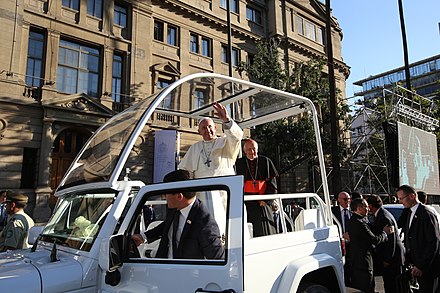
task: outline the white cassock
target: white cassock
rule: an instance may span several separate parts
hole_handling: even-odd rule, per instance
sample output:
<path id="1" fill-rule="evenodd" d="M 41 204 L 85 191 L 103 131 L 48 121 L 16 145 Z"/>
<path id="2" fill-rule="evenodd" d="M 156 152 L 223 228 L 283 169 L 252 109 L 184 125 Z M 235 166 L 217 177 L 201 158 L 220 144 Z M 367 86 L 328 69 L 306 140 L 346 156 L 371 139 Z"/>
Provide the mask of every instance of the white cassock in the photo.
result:
<path id="1" fill-rule="evenodd" d="M 211 141 L 201 141 L 196 143 L 191 146 L 180 163 L 177 169 L 183 169 L 192 173 L 195 179 L 196 178 L 231 175 L 235 175 L 234 165 L 240 149 L 243 135 L 243 130 L 232 120 L 227 123 L 223 123 L 223 128 L 226 135 L 216 138 Z M 198 192 L 197 197 L 202 200 L 208 209 L 212 211 L 213 216 L 218 224 L 221 235 L 225 235 L 226 227 L 226 213 L 227 193 L 222 190 L 215 190 L 204 192 Z"/>
<path id="2" fill-rule="evenodd" d="M 211 141 L 201 141 L 196 143 L 191 146 L 180 163 L 177 169 L 183 169 L 192 173 L 195 178 L 211 177 L 216 176 L 231 175 L 235 175 L 234 164 L 239 152 L 243 135 L 243 131 L 232 119 L 229 123 L 223 123 L 225 135 L 221 137 L 216 138 Z"/>

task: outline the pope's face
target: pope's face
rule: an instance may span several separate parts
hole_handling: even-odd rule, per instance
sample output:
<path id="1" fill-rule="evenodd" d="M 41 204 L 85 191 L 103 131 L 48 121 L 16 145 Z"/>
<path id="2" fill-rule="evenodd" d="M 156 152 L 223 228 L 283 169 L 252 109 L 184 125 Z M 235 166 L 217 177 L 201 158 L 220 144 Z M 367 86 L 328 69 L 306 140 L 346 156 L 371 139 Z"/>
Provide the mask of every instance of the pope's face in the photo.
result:
<path id="1" fill-rule="evenodd" d="M 207 119 L 200 122 L 198 129 L 199 134 L 202 136 L 203 140 L 208 141 L 214 140 L 216 132 L 216 127 L 213 121 L 208 119 Z"/>
<path id="2" fill-rule="evenodd" d="M 258 151 L 258 147 L 257 143 L 253 142 L 246 142 L 245 146 L 244 147 L 244 151 L 246 155 L 246 156 L 249 160 L 253 160 L 257 157 Z"/>

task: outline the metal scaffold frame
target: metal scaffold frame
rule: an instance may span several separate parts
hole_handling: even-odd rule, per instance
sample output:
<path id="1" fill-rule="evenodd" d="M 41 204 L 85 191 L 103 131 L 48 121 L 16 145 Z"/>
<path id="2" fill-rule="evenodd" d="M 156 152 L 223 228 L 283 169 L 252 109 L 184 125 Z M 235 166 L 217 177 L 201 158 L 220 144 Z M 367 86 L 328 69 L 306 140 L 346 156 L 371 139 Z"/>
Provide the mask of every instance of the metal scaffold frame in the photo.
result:
<path id="1" fill-rule="evenodd" d="M 391 184 L 389 174 L 389 163 L 387 157 L 385 138 L 383 131 L 378 132 L 370 126 L 372 121 L 378 117 L 386 117 L 386 121 L 399 121 L 411 126 L 427 131 L 431 132 L 439 127 L 439 121 L 429 115 L 435 106 L 432 100 L 416 94 L 396 84 L 392 90 L 383 89 L 382 94 L 384 109 L 383 113 L 367 107 L 364 103 L 362 103 L 353 118 L 350 125 L 351 135 L 350 139 L 351 153 L 347 161 L 348 166 L 352 179 L 352 189 L 360 192 L 364 194 L 391 194 Z M 373 139 L 380 141 L 374 144 Z"/>
<path id="2" fill-rule="evenodd" d="M 385 140 L 383 133 L 376 133 L 375 129 L 369 126 L 374 116 L 381 113 L 362 105 L 353 118 L 350 126 L 351 131 L 351 155 L 347 161 L 349 165 L 350 172 L 352 176 L 352 189 L 360 192 L 363 194 L 389 194 L 390 188 L 387 162 L 384 139 Z M 359 122 L 359 126 L 353 129 L 352 127 L 355 122 Z M 379 146 L 372 141 L 374 139 L 379 141 Z M 381 178 L 385 175 L 385 179 Z"/>

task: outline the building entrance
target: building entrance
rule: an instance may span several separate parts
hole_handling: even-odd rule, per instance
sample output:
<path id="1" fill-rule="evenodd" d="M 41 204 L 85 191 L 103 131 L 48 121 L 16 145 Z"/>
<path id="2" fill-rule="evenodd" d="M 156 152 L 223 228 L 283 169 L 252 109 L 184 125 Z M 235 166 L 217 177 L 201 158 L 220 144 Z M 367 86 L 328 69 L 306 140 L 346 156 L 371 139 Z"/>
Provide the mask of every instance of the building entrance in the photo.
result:
<path id="1" fill-rule="evenodd" d="M 56 191 L 55 190 L 74 159 L 88 139 L 92 135 L 89 131 L 81 129 L 75 128 L 70 128 L 61 132 L 54 141 L 51 158 L 52 164 L 51 162 L 50 185 L 52 191 Z M 57 198 L 51 195 L 49 204 L 52 209 L 55 205 Z"/>

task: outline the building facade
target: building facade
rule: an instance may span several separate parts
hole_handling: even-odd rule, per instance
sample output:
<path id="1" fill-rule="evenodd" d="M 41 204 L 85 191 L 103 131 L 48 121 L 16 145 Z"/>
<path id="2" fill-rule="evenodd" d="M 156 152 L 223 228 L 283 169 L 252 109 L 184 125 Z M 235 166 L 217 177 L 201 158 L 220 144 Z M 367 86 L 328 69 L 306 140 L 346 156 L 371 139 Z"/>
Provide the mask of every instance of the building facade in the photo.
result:
<path id="1" fill-rule="evenodd" d="M 439 82 L 440 78 L 440 55 L 437 55 L 415 62 L 409 65 L 411 87 L 418 95 L 429 98 L 436 94 L 440 90 L 440 86 Z M 372 98 L 382 97 L 384 89 L 392 90 L 395 85 L 401 83 L 406 89 L 406 79 L 404 67 L 400 67 L 354 82 L 353 84 L 362 87 L 362 90 L 356 91 L 354 96 L 363 96 L 365 100 Z"/>
<path id="2" fill-rule="evenodd" d="M 239 63 L 249 61 L 255 52 L 255 42 L 263 38 L 276 38 L 282 41 L 281 56 L 291 65 L 317 57 L 325 57 L 325 5 L 318 1 L 230 0 L 231 39 L 232 45 L 231 58 L 228 58 L 227 0 L 1 0 L 0 7 L 1 42 L 0 62 L 0 175 L 3 179 L 1 187 L 26 193 L 30 198 L 28 210 L 36 221 L 44 221 L 49 217 L 54 203 L 53 192 L 75 156 L 93 132 L 110 117 L 183 76 L 197 72 L 212 72 L 228 74 L 231 61 L 234 77 L 241 77 L 235 69 Z M 332 38 L 336 80 L 336 87 L 345 92 L 345 83 L 350 71 L 341 56 L 342 31 L 336 20 L 332 18 Z M 179 125 L 182 151 L 198 139 L 197 127 L 193 125 Z M 151 125 L 152 130 L 166 128 L 177 122 L 171 117 L 156 116 Z M 152 149 L 154 137 L 146 135 L 143 147 Z M 207 102 L 195 92 L 193 103 Z M 154 149 L 148 154 L 154 157 Z M 148 182 L 153 180 L 149 177 L 144 181 Z"/>

